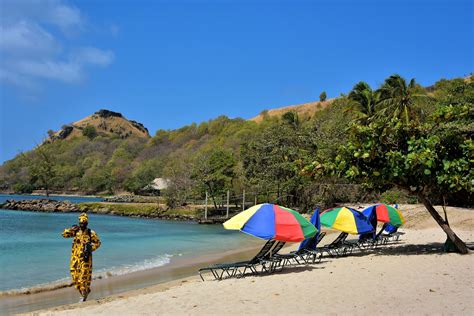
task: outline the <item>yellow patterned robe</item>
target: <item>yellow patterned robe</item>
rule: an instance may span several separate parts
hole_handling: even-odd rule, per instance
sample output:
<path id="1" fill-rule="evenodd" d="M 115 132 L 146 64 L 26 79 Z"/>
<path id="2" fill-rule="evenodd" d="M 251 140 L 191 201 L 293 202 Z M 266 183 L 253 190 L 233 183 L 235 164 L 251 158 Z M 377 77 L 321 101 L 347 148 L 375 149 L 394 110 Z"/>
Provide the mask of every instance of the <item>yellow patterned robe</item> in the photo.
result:
<path id="1" fill-rule="evenodd" d="M 69 228 L 63 231 L 62 236 L 65 238 L 69 238 L 74 237 L 70 263 L 70 272 L 75 286 L 82 295 L 86 295 L 90 292 L 90 288 L 92 272 L 92 253 L 89 257 L 88 261 L 85 261 L 82 256 L 84 247 L 87 242 L 90 242 L 92 247 L 92 251 L 94 251 L 100 247 L 101 243 L 97 234 L 92 230 L 90 230 L 90 237 L 87 231 L 80 230 L 75 231 Z"/>

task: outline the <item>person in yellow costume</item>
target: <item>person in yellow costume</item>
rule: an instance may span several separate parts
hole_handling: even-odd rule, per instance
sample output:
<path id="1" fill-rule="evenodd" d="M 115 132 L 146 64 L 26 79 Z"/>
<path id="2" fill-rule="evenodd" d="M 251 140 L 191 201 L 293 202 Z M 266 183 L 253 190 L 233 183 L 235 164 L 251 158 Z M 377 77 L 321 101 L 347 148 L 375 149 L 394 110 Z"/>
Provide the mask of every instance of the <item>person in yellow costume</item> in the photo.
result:
<path id="1" fill-rule="evenodd" d="M 79 215 L 79 226 L 74 225 L 70 228 L 65 229 L 61 235 L 65 238 L 69 238 L 74 237 L 72 248 L 70 263 L 70 271 L 74 285 L 81 295 L 81 302 L 85 302 L 90 292 L 90 288 L 92 272 L 92 252 L 99 248 L 101 244 L 100 240 L 96 232 L 88 228 L 88 216 L 85 212 Z"/>

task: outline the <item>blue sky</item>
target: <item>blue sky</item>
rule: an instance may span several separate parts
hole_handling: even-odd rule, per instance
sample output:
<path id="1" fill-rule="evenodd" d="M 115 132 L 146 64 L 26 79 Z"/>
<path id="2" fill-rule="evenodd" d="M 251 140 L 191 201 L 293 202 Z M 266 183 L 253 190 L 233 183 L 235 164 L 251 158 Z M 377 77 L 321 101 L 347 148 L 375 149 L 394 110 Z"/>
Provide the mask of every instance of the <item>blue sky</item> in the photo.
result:
<path id="1" fill-rule="evenodd" d="M 266 109 L 316 100 L 324 89 L 330 98 L 348 92 L 357 81 L 362 80 L 376 86 L 394 72 L 428 86 L 441 78 L 450 78 L 467 75 L 473 71 L 473 2 L 456 0 L 435 1 L 257 1 L 130 1 L 1 0 L 0 8 L 0 162 L 13 158 L 19 151 L 29 150 L 43 139 L 49 129 L 57 130 L 64 124 L 74 122 L 102 108 L 121 112 L 128 118 L 141 122 L 154 134 L 157 129 L 173 129 L 195 122 L 200 122 L 222 115 L 249 118 Z"/>

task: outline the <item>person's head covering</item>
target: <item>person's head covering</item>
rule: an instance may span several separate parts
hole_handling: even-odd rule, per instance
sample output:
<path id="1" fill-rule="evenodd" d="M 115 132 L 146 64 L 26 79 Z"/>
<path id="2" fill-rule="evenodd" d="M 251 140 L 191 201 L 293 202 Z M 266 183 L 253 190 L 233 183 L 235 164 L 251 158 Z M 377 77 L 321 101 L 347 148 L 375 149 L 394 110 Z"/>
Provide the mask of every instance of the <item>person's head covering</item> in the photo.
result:
<path id="1" fill-rule="evenodd" d="M 81 213 L 78 218 L 79 219 L 79 223 L 87 223 L 88 221 L 88 215 L 85 213 Z"/>

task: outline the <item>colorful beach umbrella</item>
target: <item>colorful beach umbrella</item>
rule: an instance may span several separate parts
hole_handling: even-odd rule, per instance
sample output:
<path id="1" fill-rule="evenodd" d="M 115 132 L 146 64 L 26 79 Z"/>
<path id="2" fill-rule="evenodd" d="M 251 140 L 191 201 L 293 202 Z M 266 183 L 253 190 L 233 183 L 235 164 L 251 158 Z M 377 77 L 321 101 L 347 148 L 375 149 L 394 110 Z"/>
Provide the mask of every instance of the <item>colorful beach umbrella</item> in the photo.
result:
<path id="1" fill-rule="evenodd" d="M 317 233 L 316 227 L 296 211 L 277 205 L 265 203 L 256 205 L 236 215 L 224 223 L 224 228 L 231 230 L 239 230 L 245 233 L 267 240 L 272 239 L 289 242 L 297 242 L 302 241 L 313 236 Z"/>
<path id="2" fill-rule="evenodd" d="M 351 208 L 343 207 L 335 208 L 324 211 L 320 216 L 321 224 L 327 227 L 351 234 L 362 234 L 372 232 L 376 229 L 371 225 L 368 219 L 365 215 Z"/>
<path id="3" fill-rule="evenodd" d="M 309 238 L 302 241 L 298 249 L 298 250 L 306 248 L 307 249 L 315 249 L 316 247 L 317 240 L 320 233 L 321 228 L 320 215 L 319 208 L 316 208 L 311 218 L 310 219 L 310 223 L 314 225 L 315 226 L 317 230 L 316 237 L 314 238 Z M 307 244 L 310 243 L 312 244 Z"/>
<path id="4" fill-rule="evenodd" d="M 389 223 L 394 226 L 398 227 L 404 224 L 405 220 L 402 214 L 399 210 L 392 206 L 382 203 L 370 206 L 362 211 L 363 215 L 370 216 L 371 213 L 375 211 L 377 221 L 385 223 Z"/>

